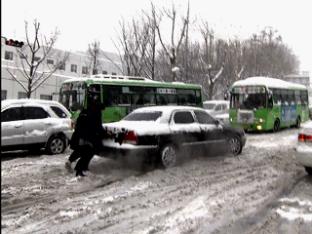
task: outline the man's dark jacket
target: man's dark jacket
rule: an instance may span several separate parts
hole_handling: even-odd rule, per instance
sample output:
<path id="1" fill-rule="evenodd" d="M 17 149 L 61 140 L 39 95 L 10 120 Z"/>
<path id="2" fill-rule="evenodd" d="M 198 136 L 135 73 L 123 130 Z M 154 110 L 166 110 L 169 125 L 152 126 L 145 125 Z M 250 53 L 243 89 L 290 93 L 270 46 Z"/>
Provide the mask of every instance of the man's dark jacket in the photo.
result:
<path id="1" fill-rule="evenodd" d="M 106 131 L 104 130 L 102 125 L 101 110 L 93 109 L 87 109 L 82 110 L 78 118 L 77 119 L 74 132 L 71 139 L 70 144 L 71 149 L 75 150 L 78 147 L 87 144 L 91 143 L 91 144 L 93 148 L 96 152 L 100 151 L 102 147 L 102 139 L 106 137 Z"/>

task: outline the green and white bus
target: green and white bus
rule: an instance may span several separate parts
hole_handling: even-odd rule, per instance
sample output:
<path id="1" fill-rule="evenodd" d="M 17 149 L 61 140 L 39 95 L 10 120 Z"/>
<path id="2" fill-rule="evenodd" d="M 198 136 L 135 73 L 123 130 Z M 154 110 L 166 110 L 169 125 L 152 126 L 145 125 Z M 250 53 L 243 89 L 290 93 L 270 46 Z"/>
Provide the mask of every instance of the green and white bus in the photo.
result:
<path id="1" fill-rule="evenodd" d="M 309 119 L 308 98 L 308 93 L 307 88 L 303 85 L 287 82 L 279 79 L 264 77 L 251 77 L 244 80 L 237 81 L 231 86 L 230 93 L 230 103 L 229 120 L 231 125 L 235 127 L 241 127 L 248 131 L 265 131 L 270 130 L 277 131 L 281 128 L 293 126 L 299 127 L 301 123 Z"/>
<path id="2" fill-rule="evenodd" d="M 67 80 L 61 85 L 59 100 L 72 114 L 73 119 L 76 119 L 83 107 L 87 107 L 88 103 L 87 96 L 89 90 L 94 90 L 101 93 L 101 102 L 106 107 L 102 114 L 103 118 L 102 119 L 104 123 L 118 121 L 130 112 L 138 107 L 154 105 L 179 105 L 202 106 L 202 89 L 200 85 L 181 83 L 183 82 L 160 82 L 141 77 L 136 77 L 112 75 L 95 75 L 89 78 L 75 78 Z"/>

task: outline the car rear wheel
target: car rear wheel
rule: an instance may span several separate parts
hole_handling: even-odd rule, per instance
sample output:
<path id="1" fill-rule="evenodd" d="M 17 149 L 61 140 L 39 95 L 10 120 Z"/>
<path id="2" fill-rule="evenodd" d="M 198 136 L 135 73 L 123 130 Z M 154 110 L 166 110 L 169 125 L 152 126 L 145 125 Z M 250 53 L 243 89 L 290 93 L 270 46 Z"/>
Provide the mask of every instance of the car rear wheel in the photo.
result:
<path id="1" fill-rule="evenodd" d="M 172 167 L 176 165 L 177 157 L 177 148 L 170 144 L 168 145 L 163 146 L 160 152 L 160 160 L 161 164 L 164 168 L 168 168 Z"/>
<path id="2" fill-rule="evenodd" d="M 65 137 L 59 136 L 52 136 L 49 140 L 47 144 L 47 145 L 46 149 L 49 154 L 59 154 L 64 152 L 66 148 L 66 142 L 64 138 Z"/>
<path id="3" fill-rule="evenodd" d="M 239 155 L 242 151 L 242 144 L 240 138 L 237 136 L 231 136 L 228 140 L 229 145 L 230 149 L 230 152 L 235 156 Z"/>
<path id="4" fill-rule="evenodd" d="M 305 167 L 305 169 L 309 175 L 312 175 L 312 168 L 310 167 Z"/>

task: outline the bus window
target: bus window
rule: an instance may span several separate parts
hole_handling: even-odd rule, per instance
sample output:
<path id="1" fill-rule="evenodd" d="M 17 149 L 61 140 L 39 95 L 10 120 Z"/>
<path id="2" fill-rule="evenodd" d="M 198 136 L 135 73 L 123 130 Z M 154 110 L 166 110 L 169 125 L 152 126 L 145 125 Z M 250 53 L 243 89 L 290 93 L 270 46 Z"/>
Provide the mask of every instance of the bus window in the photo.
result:
<path id="1" fill-rule="evenodd" d="M 197 106 L 199 104 L 201 104 L 201 91 L 197 90 L 195 91 L 196 95 L 196 102 Z"/>
<path id="2" fill-rule="evenodd" d="M 308 103 L 308 96 L 307 91 L 300 91 L 300 96 L 302 105 L 307 105 Z"/>
<path id="3" fill-rule="evenodd" d="M 281 90 L 281 104 L 284 105 L 288 105 L 287 90 Z"/>
<path id="4" fill-rule="evenodd" d="M 295 94 L 293 90 L 288 90 L 288 101 L 290 105 L 294 105 L 295 103 Z"/>
<path id="5" fill-rule="evenodd" d="M 63 85 L 61 89 L 60 96 L 60 101 L 68 110 L 73 111 L 79 110 L 83 108 L 85 97 L 85 88 L 86 86 L 81 82 L 75 82 L 71 84 L 70 85 L 66 84 Z"/>
<path id="6" fill-rule="evenodd" d="M 157 94 L 156 99 L 157 106 L 158 105 L 177 105 L 177 96 L 172 94 Z"/>
<path id="7" fill-rule="evenodd" d="M 296 104 L 300 104 L 299 105 L 301 104 L 300 91 L 299 90 L 295 90 L 295 100 Z"/>
<path id="8" fill-rule="evenodd" d="M 177 92 L 178 104 L 181 105 L 196 105 L 196 95 L 194 90 L 178 89 L 177 88 Z"/>
<path id="9" fill-rule="evenodd" d="M 143 103 L 143 95 L 139 94 L 133 94 L 132 97 L 132 103 L 131 101 L 132 105 L 143 105 L 144 101 Z"/>
<path id="10" fill-rule="evenodd" d="M 144 94 L 143 97 L 143 101 L 144 105 L 155 105 L 156 103 L 155 94 Z"/>

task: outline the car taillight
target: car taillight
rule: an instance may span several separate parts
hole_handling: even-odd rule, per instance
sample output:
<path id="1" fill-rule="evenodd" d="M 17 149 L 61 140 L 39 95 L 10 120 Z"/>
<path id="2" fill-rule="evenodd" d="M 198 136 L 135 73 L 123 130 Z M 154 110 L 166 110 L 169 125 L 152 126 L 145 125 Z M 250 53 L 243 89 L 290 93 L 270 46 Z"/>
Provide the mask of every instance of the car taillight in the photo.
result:
<path id="1" fill-rule="evenodd" d="M 302 133 L 298 135 L 298 141 L 301 142 L 312 142 L 312 135 L 307 135 Z"/>
<path id="2" fill-rule="evenodd" d="M 137 136 L 134 131 L 129 131 L 125 134 L 123 142 L 124 141 L 126 143 L 133 144 L 137 144 L 138 139 Z"/>

